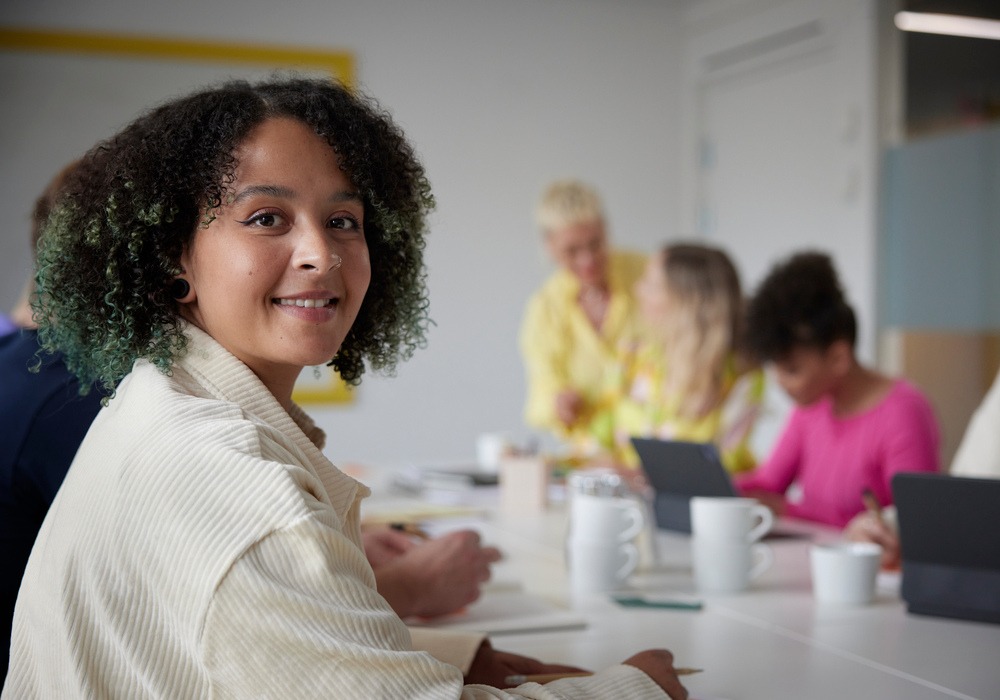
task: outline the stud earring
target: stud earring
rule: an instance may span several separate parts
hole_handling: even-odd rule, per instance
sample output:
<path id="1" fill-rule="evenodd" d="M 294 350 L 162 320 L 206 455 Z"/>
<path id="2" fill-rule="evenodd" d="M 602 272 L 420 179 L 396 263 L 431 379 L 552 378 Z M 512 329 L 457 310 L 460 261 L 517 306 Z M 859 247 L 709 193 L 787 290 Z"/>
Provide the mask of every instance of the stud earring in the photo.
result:
<path id="1" fill-rule="evenodd" d="M 171 294 L 174 299 L 179 300 L 185 298 L 190 293 L 191 289 L 189 282 L 183 278 L 175 278 L 171 284 L 170 291 Z"/>

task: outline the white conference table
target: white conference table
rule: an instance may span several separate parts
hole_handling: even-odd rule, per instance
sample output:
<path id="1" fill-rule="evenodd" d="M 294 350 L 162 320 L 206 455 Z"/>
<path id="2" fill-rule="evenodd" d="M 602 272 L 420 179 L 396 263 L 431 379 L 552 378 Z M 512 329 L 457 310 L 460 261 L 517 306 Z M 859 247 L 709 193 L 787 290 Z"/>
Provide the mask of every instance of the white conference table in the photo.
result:
<path id="1" fill-rule="evenodd" d="M 704 606 L 697 611 L 621 607 L 605 594 L 576 599 L 569 594 L 562 548 L 567 524 L 565 503 L 551 503 L 544 512 L 501 512 L 496 506 L 496 489 L 478 487 L 468 493 L 469 502 L 480 511 L 476 516 L 436 521 L 435 531 L 470 526 L 480 531 L 484 540 L 502 548 L 506 558 L 494 568 L 495 581 L 518 581 L 526 591 L 579 613 L 588 621 L 585 629 L 508 634 L 493 637 L 495 647 L 551 661 L 596 669 L 617 663 L 646 648 L 668 648 L 674 653 L 676 665 L 703 668 L 704 672 L 683 679 L 693 698 L 733 700 L 829 699 L 934 700 L 949 698 L 1000 700 L 1000 625 L 908 615 L 892 580 L 882 580 L 874 603 L 866 606 L 819 605 L 812 596 L 808 557 L 810 538 L 769 540 L 776 562 L 742 594 L 704 595 L 694 590 L 688 536 L 658 530 L 655 540 L 658 561 L 630 577 L 627 590 L 633 593 L 698 599 Z M 412 498 L 385 497 L 384 482 L 363 512 L 395 511 L 416 503 Z M 835 539 L 836 533 L 807 527 L 814 539 Z"/>

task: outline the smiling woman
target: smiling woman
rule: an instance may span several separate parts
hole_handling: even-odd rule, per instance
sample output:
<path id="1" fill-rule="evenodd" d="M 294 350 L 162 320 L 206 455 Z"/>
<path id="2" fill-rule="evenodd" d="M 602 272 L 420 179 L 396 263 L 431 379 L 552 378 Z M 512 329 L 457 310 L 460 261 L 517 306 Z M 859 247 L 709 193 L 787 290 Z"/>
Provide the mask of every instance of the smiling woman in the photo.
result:
<path id="1" fill-rule="evenodd" d="M 496 651 L 478 635 L 455 644 L 433 632 L 411 634 L 382 594 L 362 546 L 359 506 L 369 490 L 337 469 L 322 453 L 325 436 L 291 399 L 293 382 L 303 366 L 329 361 L 349 381 L 358 381 L 366 365 L 388 369 L 422 343 L 427 322 L 423 259 L 425 217 L 432 202 L 422 168 L 398 129 L 372 104 L 327 81 L 291 80 L 260 84 L 230 83 L 163 105 L 89 152 L 66 185 L 43 234 L 37 311 L 47 347 L 62 349 L 76 373 L 111 385 L 127 374 L 87 434 L 45 520 L 23 578 L 14 617 L 9 671 L 2 698 L 43 697 L 638 697 L 685 697 L 667 651 L 644 651 L 604 674 L 511 691 L 465 684 L 568 669 Z M 457 549 L 453 560 L 474 573 L 474 594 L 481 580 L 477 539 Z M 454 596 L 464 579 L 449 566 L 456 585 L 441 588 Z"/>
<path id="2" fill-rule="evenodd" d="M 179 278 L 188 281 L 188 293 L 179 299 L 181 315 L 212 336 L 252 370 L 285 406 L 290 404 L 292 388 L 302 367 L 327 363 L 336 353 L 357 317 L 370 281 L 371 269 L 364 233 L 364 201 L 338 165 L 335 153 L 310 127 L 292 118 L 271 118 L 253 129 L 235 153 L 238 163 L 230 190 L 233 194 L 207 226 L 199 228 L 180 258 L 182 271 Z"/>
<path id="3" fill-rule="evenodd" d="M 306 167 L 302 150 L 323 154 L 329 189 L 321 197 L 338 198 L 348 192 L 343 205 L 352 216 L 331 217 L 330 231 L 341 230 L 368 245 L 374 283 L 338 351 L 313 363 L 330 362 L 348 383 L 357 383 L 366 367 L 389 370 L 424 343 L 427 303 L 423 264 L 424 216 L 433 203 L 428 182 L 401 132 L 372 105 L 327 81 L 286 81 L 255 86 L 239 81 L 156 108 L 86 156 L 77 179 L 68 184 L 69 195 L 51 219 L 39 258 L 39 294 L 37 310 L 43 318 L 61 318 L 57 326 L 47 325 L 40 333 L 45 344 L 64 349 L 69 367 L 81 376 L 112 388 L 141 356 L 165 371 L 186 342 L 180 319 L 192 320 L 170 290 L 183 268 L 182 253 L 189 257 L 198 246 L 187 246 L 206 232 L 279 228 L 288 223 L 278 210 L 247 210 L 245 199 L 307 194 L 294 183 L 254 180 L 254 157 L 259 170 L 262 150 L 282 151 L 304 134 L 261 126 L 270 120 L 295 122 L 313 138 L 298 144 L 298 154 L 284 153 L 285 173 Z M 248 261 L 233 248 L 212 274 L 225 274 Z M 202 283 L 189 279 L 196 299 Z"/>

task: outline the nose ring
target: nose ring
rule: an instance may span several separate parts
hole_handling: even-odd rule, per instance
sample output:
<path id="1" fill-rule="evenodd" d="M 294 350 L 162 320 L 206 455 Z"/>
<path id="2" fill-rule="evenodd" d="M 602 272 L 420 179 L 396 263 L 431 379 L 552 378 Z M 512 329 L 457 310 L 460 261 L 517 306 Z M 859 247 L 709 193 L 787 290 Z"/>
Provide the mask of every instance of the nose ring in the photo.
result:
<path id="1" fill-rule="evenodd" d="M 331 259 L 333 262 L 331 269 L 339 269 L 342 265 L 343 262 L 342 257 L 335 253 L 331 253 Z"/>

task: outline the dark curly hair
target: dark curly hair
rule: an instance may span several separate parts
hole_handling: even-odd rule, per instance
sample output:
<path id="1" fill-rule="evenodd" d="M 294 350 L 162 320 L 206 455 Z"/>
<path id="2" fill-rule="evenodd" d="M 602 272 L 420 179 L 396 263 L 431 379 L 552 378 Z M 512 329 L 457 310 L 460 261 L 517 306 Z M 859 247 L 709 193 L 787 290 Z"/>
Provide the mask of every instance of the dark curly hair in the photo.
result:
<path id="1" fill-rule="evenodd" d="M 842 288 L 830 257 L 824 253 L 810 251 L 799 253 L 776 265 L 759 286 L 749 303 L 746 316 L 746 344 L 750 352 L 760 361 L 782 360 L 798 347 L 807 347 L 824 350 L 837 341 L 847 340 L 853 348 L 856 340 L 856 321 L 854 311 L 845 300 Z"/>
<path id="2" fill-rule="evenodd" d="M 401 131 L 375 102 L 329 80 L 289 77 L 255 83 L 234 80 L 167 103 L 142 115 L 118 134 L 91 149 L 69 177 L 45 227 L 38 256 L 36 314 L 40 321 L 40 341 L 45 349 L 63 351 L 68 367 L 88 386 L 95 380 L 110 389 L 129 371 L 137 358 L 146 358 L 166 373 L 186 344 L 177 304 L 168 289 L 180 269 L 179 258 L 197 228 L 210 222 L 232 183 L 237 162 L 232 154 L 253 128 L 271 117 L 291 117 L 306 123 L 333 147 L 341 167 L 364 197 L 365 233 L 371 261 L 371 283 L 356 320 L 330 365 L 349 383 L 358 384 L 366 366 L 392 374 L 397 363 L 424 345 L 429 320 L 424 255 L 426 216 L 435 204 L 424 171 Z"/>

